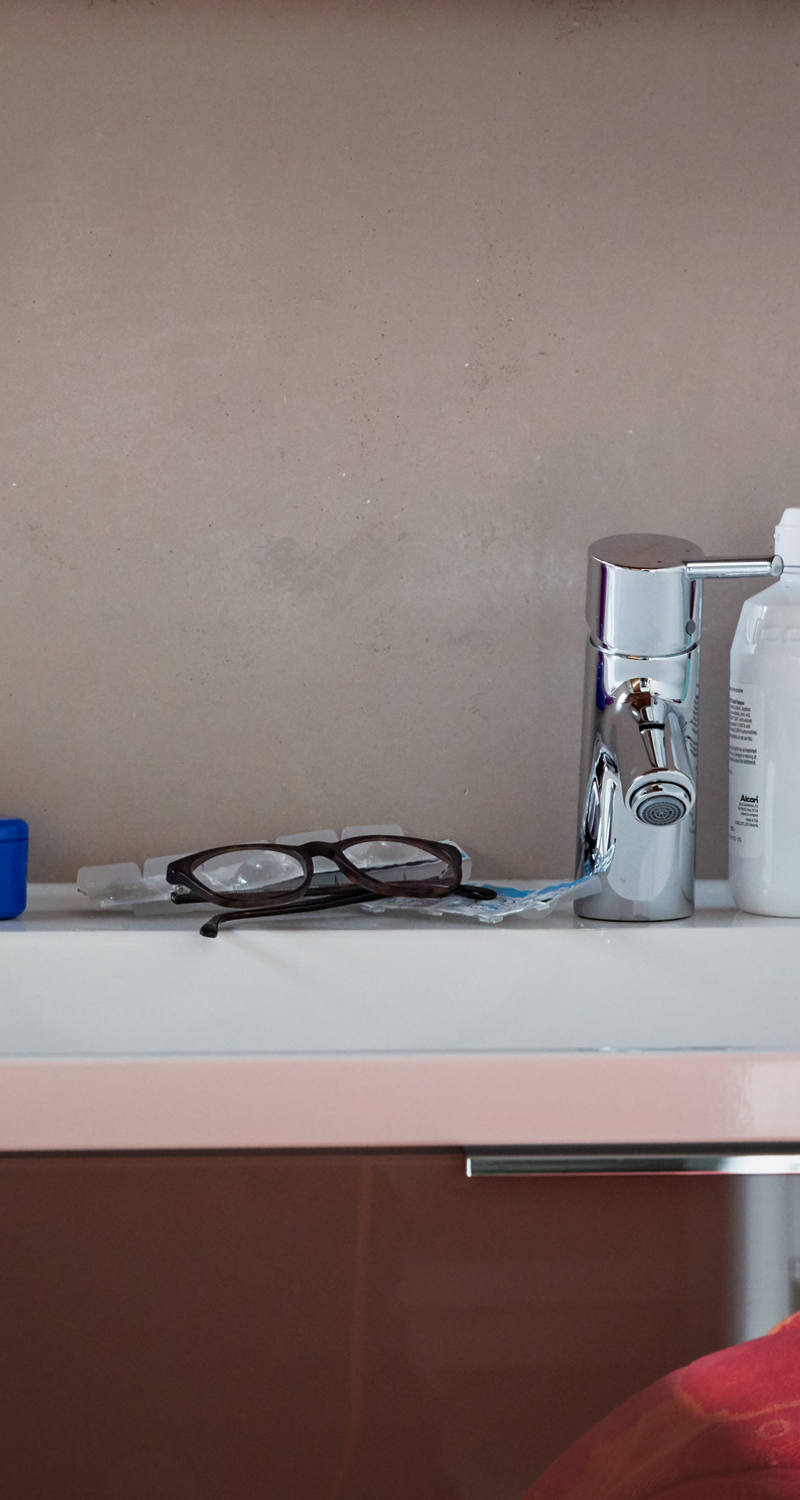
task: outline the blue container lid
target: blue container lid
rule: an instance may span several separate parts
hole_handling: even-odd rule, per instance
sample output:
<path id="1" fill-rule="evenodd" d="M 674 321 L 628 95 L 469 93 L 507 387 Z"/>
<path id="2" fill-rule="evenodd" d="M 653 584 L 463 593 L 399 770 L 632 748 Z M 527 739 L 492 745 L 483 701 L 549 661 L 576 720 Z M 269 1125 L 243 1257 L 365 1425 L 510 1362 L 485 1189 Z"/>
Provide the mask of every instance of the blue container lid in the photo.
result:
<path id="1" fill-rule="evenodd" d="M 0 842 L 13 842 L 27 839 L 29 834 L 29 826 L 25 820 L 20 818 L 0 818 Z"/>

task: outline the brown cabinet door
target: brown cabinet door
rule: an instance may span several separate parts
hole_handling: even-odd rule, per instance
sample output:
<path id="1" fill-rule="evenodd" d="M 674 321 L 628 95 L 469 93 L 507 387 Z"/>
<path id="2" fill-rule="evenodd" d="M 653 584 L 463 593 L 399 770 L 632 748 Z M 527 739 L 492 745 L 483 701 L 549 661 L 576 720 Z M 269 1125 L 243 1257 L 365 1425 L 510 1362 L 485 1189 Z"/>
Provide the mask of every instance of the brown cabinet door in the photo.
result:
<path id="1" fill-rule="evenodd" d="M 713 1178 L 467 1180 L 460 1152 L 32 1157 L 0 1159 L 0 1325 L 3 1359 L 1 1474 L 4 1500 L 412 1500 L 513 1500 L 569 1441 L 626 1396 L 669 1369 L 726 1342 L 727 1181 Z"/>

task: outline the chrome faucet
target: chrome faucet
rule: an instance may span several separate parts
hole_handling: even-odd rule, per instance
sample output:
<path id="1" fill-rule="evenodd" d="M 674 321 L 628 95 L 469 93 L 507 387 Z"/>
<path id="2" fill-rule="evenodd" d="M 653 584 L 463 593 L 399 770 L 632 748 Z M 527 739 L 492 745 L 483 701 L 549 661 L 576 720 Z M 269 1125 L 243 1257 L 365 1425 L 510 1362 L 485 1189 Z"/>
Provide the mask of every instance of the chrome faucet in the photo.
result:
<path id="1" fill-rule="evenodd" d="M 698 681 L 703 583 L 708 578 L 778 577 L 783 569 L 782 559 L 710 561 L 688 540 L 660 535 L 636 534 L 602 538 L 588 549 L 587 612 L 590 634 L 587 648 L 579 816 L 578 877 L 600 866 L 599 890 L 575 902 L 575 912 L 582 917 L 621 921 L 654 921 L 686 917 L 693 913 L 698 741 Z"/>

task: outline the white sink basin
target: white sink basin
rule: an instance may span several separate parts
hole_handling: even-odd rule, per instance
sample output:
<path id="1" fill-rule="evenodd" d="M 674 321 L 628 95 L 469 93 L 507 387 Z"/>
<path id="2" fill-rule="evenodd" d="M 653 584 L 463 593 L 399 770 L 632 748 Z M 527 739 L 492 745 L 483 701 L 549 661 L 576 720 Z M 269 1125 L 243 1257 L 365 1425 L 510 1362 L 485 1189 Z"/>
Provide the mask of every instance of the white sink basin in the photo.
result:
<path id="1" fill-rule="evenodd" d="M 33 887 L 25 919 L 0 925 L 0 1150 L 199 1146 L 522 1144 L 793 1140 L 800 1138 L 800 1009 L 797 980 L 800 922 L 756 918 L 735 911 L 723 883 L 700 883 L 696 917 L 679 923 L 632 925 L 580 923 L 566 906 L 543 920 L 520 916 L 494 928 L 466 921 L 355 912 L 223 930 L 213 943 L 200 937 L 198 911 L 169 909 L 165 918 L 109 917 L 66 886 Z"/>

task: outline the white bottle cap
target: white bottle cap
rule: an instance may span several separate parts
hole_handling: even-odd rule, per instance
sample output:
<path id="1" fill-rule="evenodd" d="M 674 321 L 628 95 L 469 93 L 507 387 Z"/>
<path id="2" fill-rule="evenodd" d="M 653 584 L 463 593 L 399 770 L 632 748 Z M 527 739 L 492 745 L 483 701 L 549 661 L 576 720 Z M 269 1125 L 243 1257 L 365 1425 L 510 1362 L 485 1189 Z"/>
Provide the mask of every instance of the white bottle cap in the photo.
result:
<path id="1" fill-rule="evenodd" d="M 800 508 L 788 508 L 784 512 L 775 530 L 775 552 L 783 558 L 785 566 L 791 568 L 800 567 Z"/>

